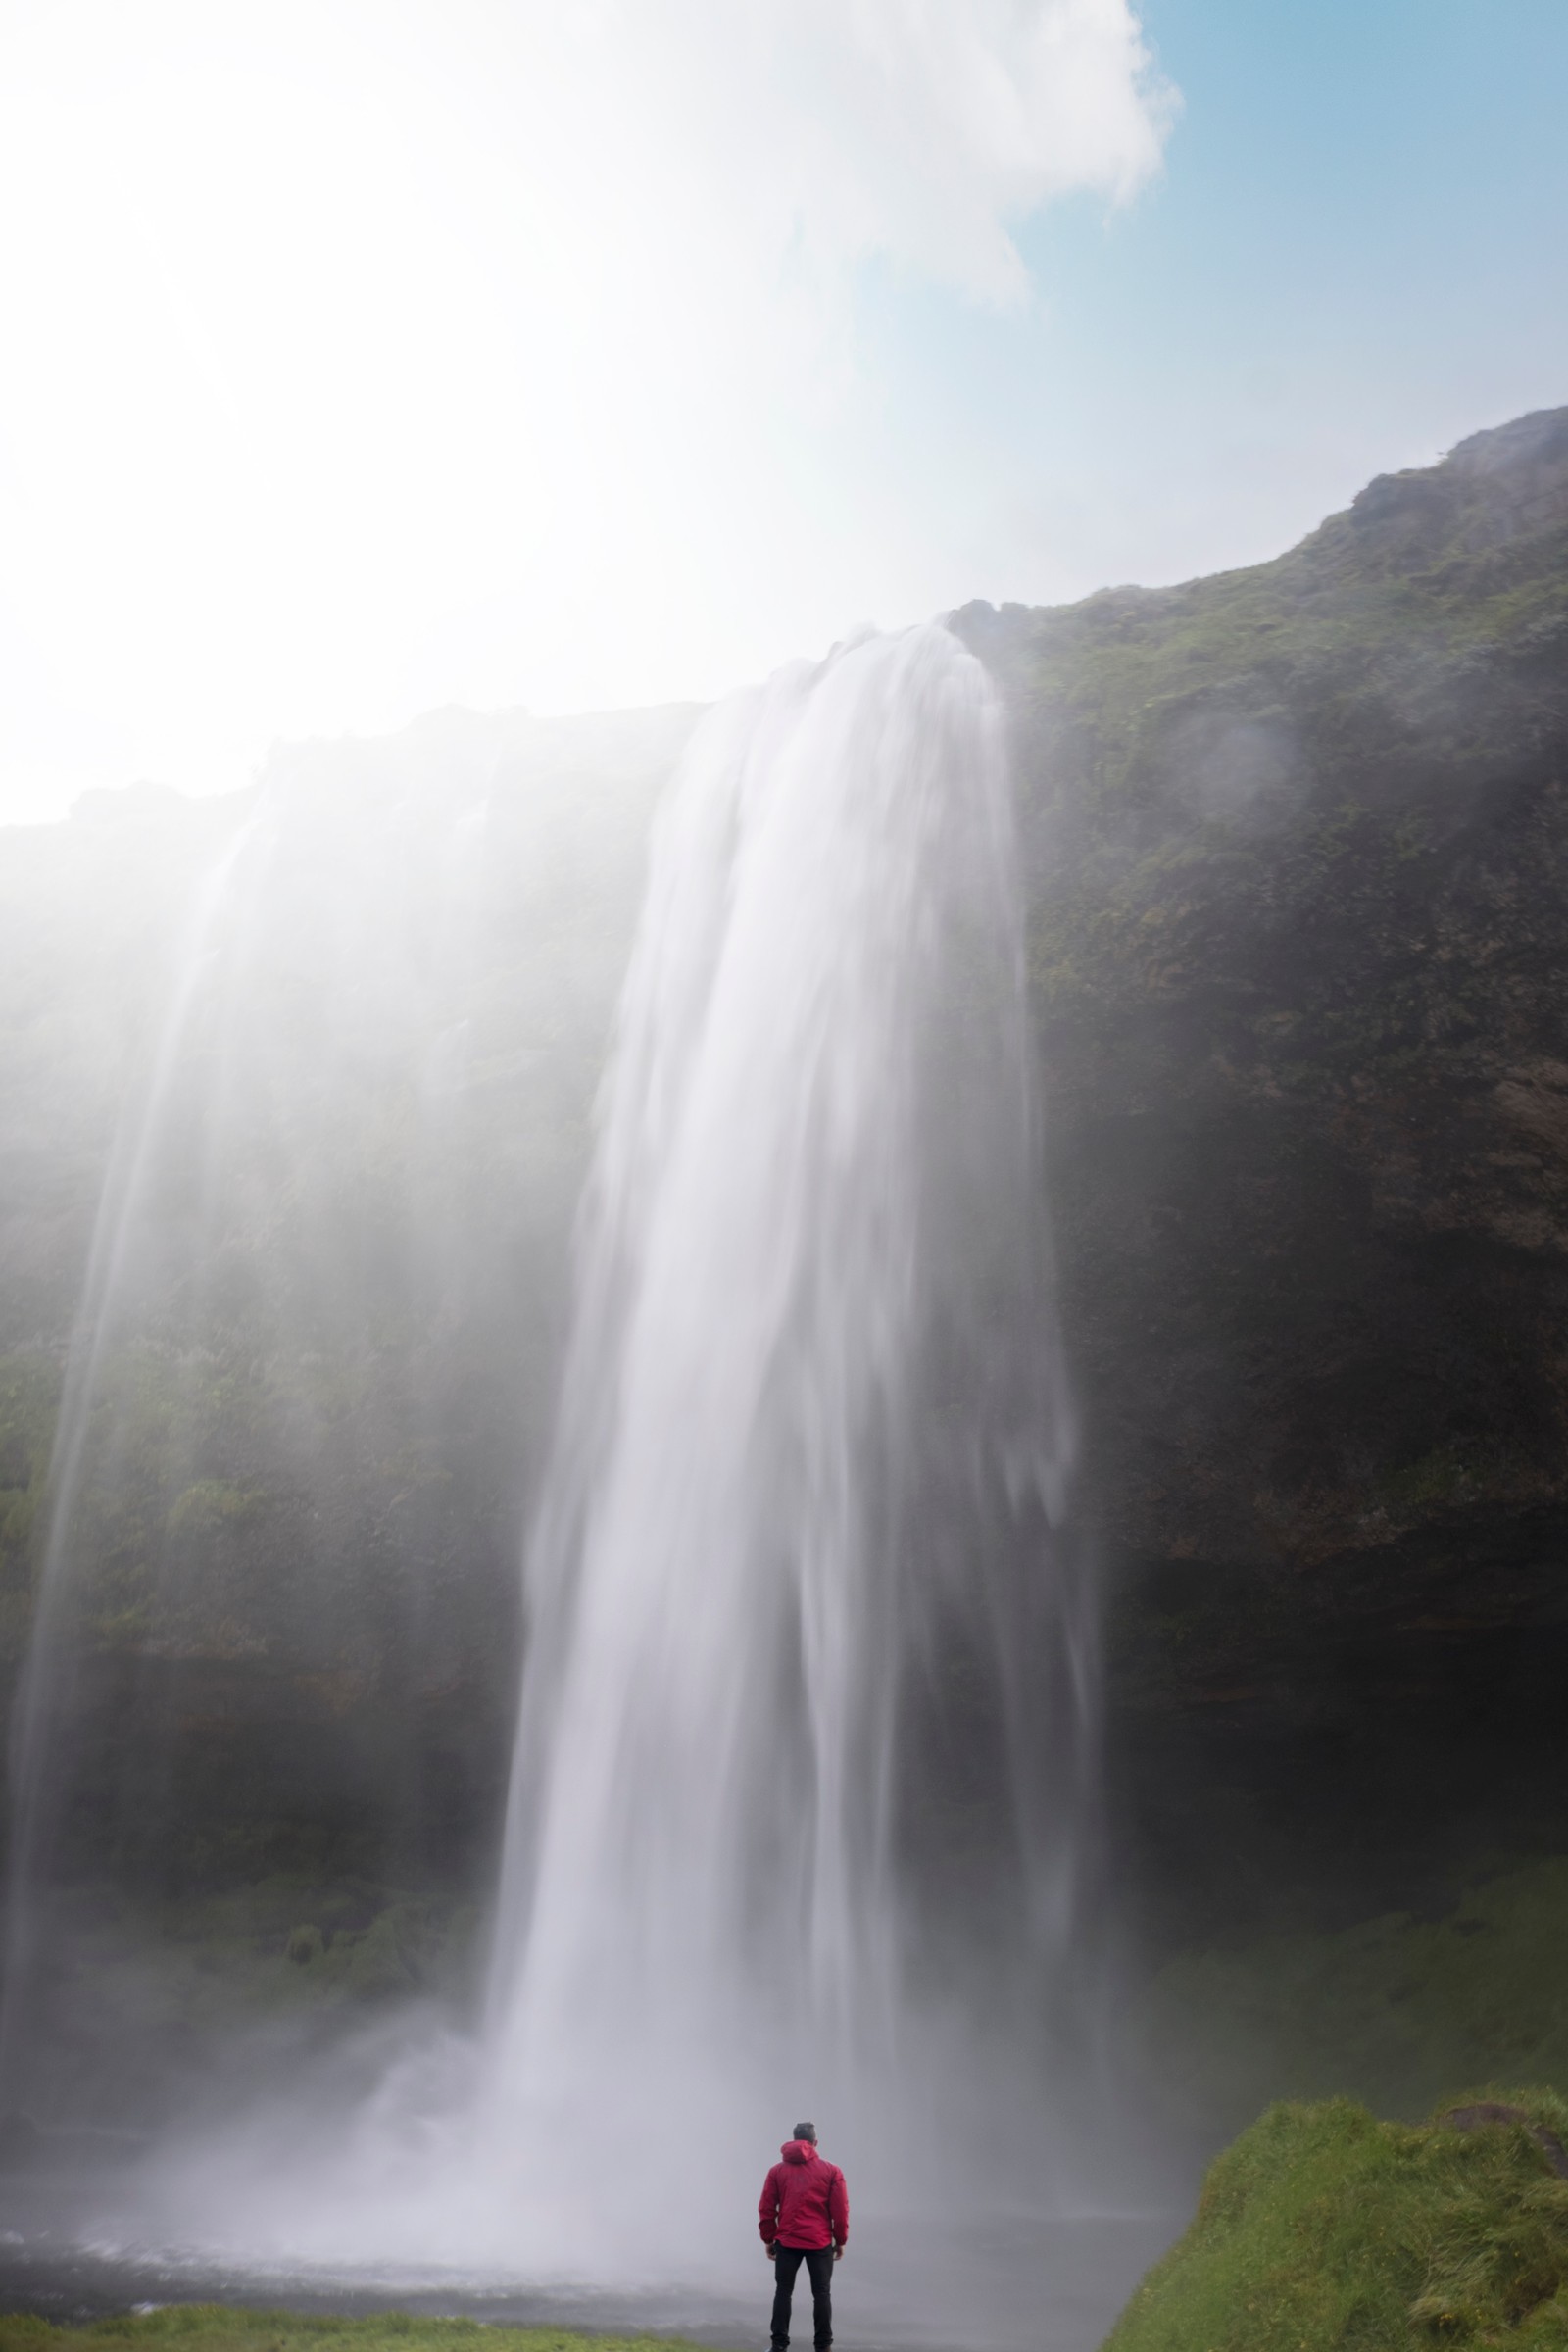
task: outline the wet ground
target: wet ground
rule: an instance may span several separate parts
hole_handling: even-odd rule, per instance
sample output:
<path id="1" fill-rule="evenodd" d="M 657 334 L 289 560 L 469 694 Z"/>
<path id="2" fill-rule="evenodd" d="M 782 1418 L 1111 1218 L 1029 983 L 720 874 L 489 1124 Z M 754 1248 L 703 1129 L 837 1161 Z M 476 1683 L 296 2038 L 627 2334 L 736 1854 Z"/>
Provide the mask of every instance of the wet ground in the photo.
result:
<path id="1" fill-rule="evenodd" d="M 56 2185 L 19 2172 L 0 2180 L 0 2310 L 36 2312 L 58 2322 L 78 2323 L 138 2305 L 211 2301 L 363 2315 L 388 2309 L 514 2324 L 558 2324 L 603 2331 L 676 2334 L 712 2346 L 764 2347 L 772 2275 L 759 2245 L 755 2298 L 700 2285 L 659 2284 L 635 2293 L 532 2288 L 524 2281 L 419 2270 L 406 2275 L 230 2267 L 200 2253 L 136 2243 L 109 2206 L 65 2213 Z M 959 2230 L 861 2219 L 834 2282 L 838 2352 L 1094 2352 L 1144 2271 L 1178 2231 L 1180 2216 L 1105 2213 L 1004 2218 Z M 809 2344 L 809 2297 L 804 2275 L 796 2291 L 796 2343 Z"/>

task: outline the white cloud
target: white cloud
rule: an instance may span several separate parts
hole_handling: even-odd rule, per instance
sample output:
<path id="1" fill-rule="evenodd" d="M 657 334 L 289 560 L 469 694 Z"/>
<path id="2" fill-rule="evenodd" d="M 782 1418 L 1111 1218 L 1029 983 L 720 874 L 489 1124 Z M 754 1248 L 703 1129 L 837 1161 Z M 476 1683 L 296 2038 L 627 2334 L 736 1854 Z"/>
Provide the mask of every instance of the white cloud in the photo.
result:
<path id="1" fill-rule="evenodd" d="M 1155 169 L 1169 109 L 1126 0 L 14 0 L 0 26 L 0 294 L 13 357 L 0 376 L 0 641 L 16 648 L 0 738 L 14 807 L 146 770 L 187 785 L 231 783 L 271 733 L 386 725 L 443 699 L 566 706 L 709 692 L 842 626 L 902 579 L 920 609 L 919 520 L 855 473 L 854 433 L 893 388 L 860 381 L 853 338 L 856 272 L 874 259 L 984 303 L 1016 302 L 1028 286 L 1010 230 L 1035 208 L 1072 189 L 1124 199 Z"/>
<path id="2" fill-rule="evenodd" d="M 664 8 L 628 9 L 646 54 L 662 50 L 672 114 L 686 85 L 693 127 L 716 165 L 714 178 L 743 191 L 765 249 L 798 240 L 814 262 L 832 267 L 881 254 L 973 296 L 1014 298 L 1026 281 L 1008 227 L 1052 198 L 1085 188 L 1125 199 L 1156 169 L 1172 99 L 1154 73 L 1135 16 L 1125 0 L 758 0 L 754 7 L 714 8 L 700 0 L 667 0 Z"/>

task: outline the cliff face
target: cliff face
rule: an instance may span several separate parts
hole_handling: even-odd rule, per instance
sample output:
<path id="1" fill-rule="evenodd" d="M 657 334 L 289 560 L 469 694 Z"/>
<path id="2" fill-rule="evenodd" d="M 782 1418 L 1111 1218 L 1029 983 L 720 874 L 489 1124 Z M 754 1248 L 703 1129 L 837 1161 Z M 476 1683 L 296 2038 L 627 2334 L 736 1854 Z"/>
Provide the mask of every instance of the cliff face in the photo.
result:
<path id="1" fill-rule="evenodd" d="M 1173 1935 L 1313 1876 L 1378 1903 L 1505 1846 L 1568 1852 L 1568 410 L 1476 436 L 1437 467 L 1382 480 L 1278 563 L 1164 591 L 1112 590 L 1064 611 L 971 606 L 956 622 L 1004 683 L 1016 734 L 1032 908 L 1032 975 L 1049 1114 L 1047 1193 L 1087 1444 L 1081 1492 L 1109 1584 L 1109 1751 L 1121 1829 Z M 480 1851 L 504 1769 L 526 1462 L 547 1425 L 573 1195 L 614 986 L 634 916 L 647 811 L 690 714 L 628 742 L 450 718 L 398 743 L 312 753 L 262 960 L 245 1053 L 295 1076 L 250 1130 L 199 1112 L 229 1030 L 192 1041 L 190 1127 L 140 1225 L 149 1292 L 106 1360 L 119 1448 L 85 1489 L 76 1583 L 80 1771 L 72 1850 L 182 1890 L 317 1868 L 412 1882 Z M 0 844 L 0 1665 L 14 1670 L 26 1637 L 55 1404 L 115 1121 L 142 1082 L 185 903 L 246 811 L 143 794 Z M 405 869 L 328 890 L 318 827 L 361 837 L 409 843 Z M 231 1171 L 196 1204 L 188 1177 L 198 1164 Z M 444 1254 L 421 1246 L 439 1195 Z"/>
<path id="2" fill-rule="evenodd" d="M 616 989 L 640 896 L 649 811 L 695 714 L 677 710 L 576 722 L 441 713 L 395 738 L 280 752 L 259 793 L 204 804 L 149 788 L 88 796 L 69 824 L 0 833 L 0 1689 L 8 1692 L 26 1653 L 43 1573 L 51 1449 L 69 1363 L 93 1362 L 55 1592 L 46 1845 L 68 1880 L 95 1874 L 172 1895 L 298 1870 L 459 1886 L 482 1875 L 507 1768 L 514 1680 L 520 1526 L 531 1466 L 550 1424 L 572 1217 Z"/>
<path id="3" fill-rule="evenodd" d="M 1051 1190 L 1067 1321 L 1088 1429 L 1086 1487 L 1120 1601 L 1112 1620 L 1113 1704 L 1128 1745 L 1165 1754 L 1177 1720 L 1255 1780 L 1260 1740 L 1436 1737 L 1450 1754 L 1500 1710 L 1519 1728 L 1568 1619 L 1568 409 L 1474 436 L 1434 468 L 1382 478 L 1278 562 L 1164 591 L 1111 590 L 1062 612 L 969 607 L 956 623 L 1004 682 L 1015 716 L 1032 865 L 1033 969 L 1051 1123 Z M 1376 1810 L 1389 1773 L 1363 1790 Z"/>

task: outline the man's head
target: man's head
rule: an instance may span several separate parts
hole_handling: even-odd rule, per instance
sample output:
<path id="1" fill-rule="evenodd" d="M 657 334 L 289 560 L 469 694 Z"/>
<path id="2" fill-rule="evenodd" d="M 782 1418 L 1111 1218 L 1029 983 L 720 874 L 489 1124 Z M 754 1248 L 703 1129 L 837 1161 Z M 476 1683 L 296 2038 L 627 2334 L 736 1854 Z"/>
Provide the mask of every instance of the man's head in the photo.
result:
<path id="1" fill-rule="evenodd" d="M 817 2132 L 814 2124 L 808 2122 L 796 2124 L 792 2136 L 799 2141 L 806 2141 L 814 2147 L 817 2142 Z"/>

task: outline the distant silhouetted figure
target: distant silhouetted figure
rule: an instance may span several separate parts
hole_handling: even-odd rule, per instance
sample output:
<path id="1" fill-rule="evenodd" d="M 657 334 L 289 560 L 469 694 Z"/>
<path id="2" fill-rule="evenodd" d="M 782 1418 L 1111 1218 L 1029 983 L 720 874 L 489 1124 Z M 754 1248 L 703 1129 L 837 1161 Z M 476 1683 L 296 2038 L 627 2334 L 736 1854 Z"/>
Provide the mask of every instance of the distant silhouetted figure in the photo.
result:
<path id="1" fill-rule="evenodd" d="M 818 2156 L 814 2124 L 800 2123 L 766 2177 L 759 2206 L 760 2231 L 768 2256 L 775 2264 L 775 2289 L 771 2322 L 771 2340 L 775 2352 L 788 2346 L 794 2286 L 802 2260 L 807 2264 L 811 2281 L 815 2352 L 825 2352 L 832 2342 L 831 2284 L 833 2265 L 846 2249 L 849 2217 L 846 2180 L 841 2170 Z"/>

